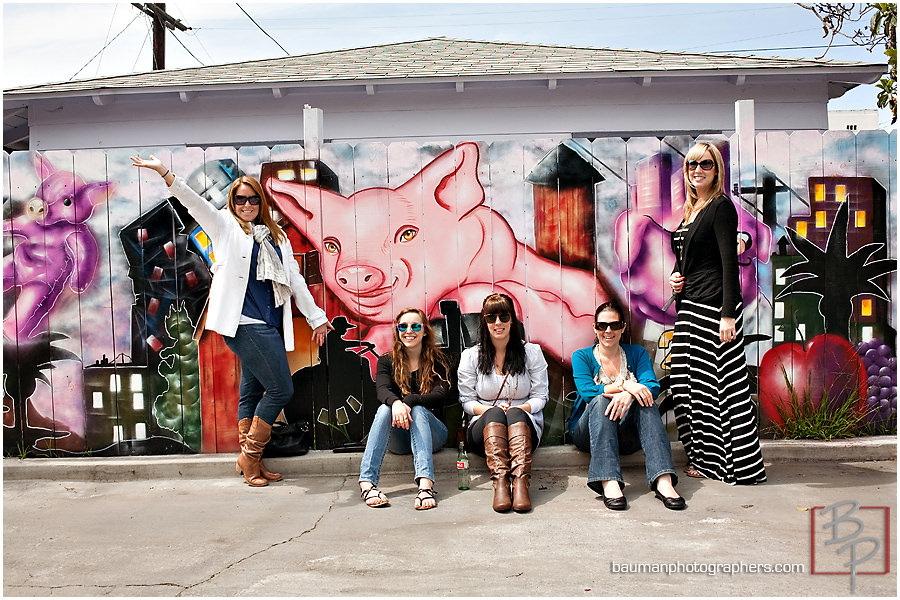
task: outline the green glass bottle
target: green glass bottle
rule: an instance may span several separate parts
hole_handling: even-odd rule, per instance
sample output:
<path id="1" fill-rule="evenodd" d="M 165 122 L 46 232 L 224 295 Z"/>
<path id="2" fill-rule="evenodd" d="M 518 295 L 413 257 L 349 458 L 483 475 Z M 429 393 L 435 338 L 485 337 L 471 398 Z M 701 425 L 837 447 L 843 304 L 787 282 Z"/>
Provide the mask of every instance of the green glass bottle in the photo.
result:
<path id="1" fill-rule="evenodd" d="M 468 490 L 470 486 L 469 464 L 469 460 L 465 451 L 464 442 L 460 442 L 457 461 L 458 483 L 458 489 L 463 490 Z"/>

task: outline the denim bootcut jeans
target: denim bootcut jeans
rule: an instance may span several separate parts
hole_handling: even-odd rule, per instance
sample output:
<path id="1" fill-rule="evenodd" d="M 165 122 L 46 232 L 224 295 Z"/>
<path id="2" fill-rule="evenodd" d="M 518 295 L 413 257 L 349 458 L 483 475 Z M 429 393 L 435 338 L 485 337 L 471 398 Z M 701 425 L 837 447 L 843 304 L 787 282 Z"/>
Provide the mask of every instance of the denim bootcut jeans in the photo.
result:
<path id="1" fill-rule="evenodd" d="M 411 419 L 409 430 L 392 426 L 392 414 L 390 406 L 382 404 L 378 409 L 370 427 L 365 450 L 361 462 L 361 469 L 359 481 L 366 481 L 378 485 L 382 463 L 387 449 L 394 454 L 413 454 L 416 480 L 424 476 L 433 482 L 435 478 L 432 453 L 441 449 L 446 441 L 448 433 L 447 427 L 424 406 L 416 405 L 411 407 Z"/>
<path id="2" fill-rule="evenodd" d="M 656 405 L 642 406 L 635 400 L 618 423 L 612 421 L 604 414 L 611 398 L 600 395 L 590 401 L 572 431 L 573 440 L 578 449 L 591 452 L 588 474 L 588 484 L 608 480 L 617 480 L 624 487 L 619 458 L 621 437 L 623 453 L 632 453 L 641 447 L 644 451 L 647 482 L 651 489 L 655 489 L 655 481 L 661 475 L 667 473 L 672 474 L 673 484 L 678 481 L 673 466 L 669 439 Z M 635 444 L 635 433 L 640 445 Z"/>
<path id="3" fill-rule="evenodd" d="M 293 395 L 293 385 L 282 334 L 278 329 L 266 324 L 245 324 L 238 327 L 234 337 L 223 336 L 225 343 L 241 361 L 241 380 L 239 390 L 238 420 L 257 416 L 268 424 L 273 424 L 281 411 L 289 402 Z"/>

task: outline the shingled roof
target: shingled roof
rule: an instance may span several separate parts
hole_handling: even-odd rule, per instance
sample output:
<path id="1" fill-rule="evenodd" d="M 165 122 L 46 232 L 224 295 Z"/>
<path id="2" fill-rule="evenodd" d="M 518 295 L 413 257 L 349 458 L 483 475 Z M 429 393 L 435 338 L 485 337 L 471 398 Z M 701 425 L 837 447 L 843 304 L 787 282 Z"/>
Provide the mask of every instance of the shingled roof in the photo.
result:
<path id="1" fill-rule="evenodd" d="M 448 78 L 500 78 L 642 74 L 719 72 L 780 71 L 793 69 L 820 70 L 875 71 L 886 66 L 879 64 L 831 60 L 618 49 L 459 40 L 440 37 L 407 42 L 323 52 L 288 57 L 192 68 L 164 70 L 143 73 L 19 87 L 3 91 L 6 96 L 37 96 L 135 89 L 195 89 L 208 86 L 229 87 L 250 85 L 285 86 L 322 82 L 351 84 Z"/>

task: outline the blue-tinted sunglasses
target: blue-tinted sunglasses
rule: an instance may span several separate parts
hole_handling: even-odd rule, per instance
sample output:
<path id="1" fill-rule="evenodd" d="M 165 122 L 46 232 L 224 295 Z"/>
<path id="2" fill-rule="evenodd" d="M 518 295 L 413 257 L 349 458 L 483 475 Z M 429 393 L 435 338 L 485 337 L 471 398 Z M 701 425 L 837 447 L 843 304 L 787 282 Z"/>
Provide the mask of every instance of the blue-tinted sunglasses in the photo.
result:
<path id="1" fill-rule="evenodd" d="M 407 331 L 407 329 L 411 329 L 412 331 L 417 333 L 421 331 L 424 326 L 420 323 L 399 323 L 397 326 L 398 332 L 403 333 Z"/>

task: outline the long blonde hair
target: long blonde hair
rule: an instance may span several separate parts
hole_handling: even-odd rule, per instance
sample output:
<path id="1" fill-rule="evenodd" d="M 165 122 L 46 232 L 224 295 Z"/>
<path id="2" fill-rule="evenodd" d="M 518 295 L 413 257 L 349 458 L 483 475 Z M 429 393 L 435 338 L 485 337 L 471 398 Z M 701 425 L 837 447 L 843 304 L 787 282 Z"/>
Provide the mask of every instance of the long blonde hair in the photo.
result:
<path id="1" fill-rule="evenodd" d="M 423 326 L 422 352 L 419 367 L 419 388 L 418 393 L 424 394 L 430 392 L 434 387 L 436 380 L 442 380 L 449 384 L 449 380 L 444 377 L 435 370 L 436 364 L 440 363 L 445 373 L 449 373 L 449 367 L 443 352 L 437 347 L 433 330 L 424 312 L 417 308 L 405 308 L 398 313 L 394 320 L 392 353 L 391 354 L 393 379 L 404 395 L 414 393 L 410 386 L 411 373 L 408 365 L 406 348 L 400 339 L 399 332 L 396 326 L 400 318 L 409 313 L 414 313 L 419 316 Z"/>
<path id="2" fill-rule="evenodd" d="M 684 185 L 686 199 L 684 206 L 684 220 L 689 221 L 693 213 L 702 209 L 713 199 L 725 194 L 724 161 L 718 148 L 710 142 L 697 142 L 686 154 L 683 167 Z M 688 161 L 699 161 L 708 150 L 715 163 L 716 170 L 712 188 L 708 197 L 702 199 L 698 197 L 697 192 L 690 179 L 690 173 L 688 169 Z"/>
<path id="3" fill-rule="evenodd" d="M 254 178 L 250 176 L 244 175 L 235 180 L 232 184 L 227 195 L 227 205 L 230 211 L 246 233 L 251 234 L 253 229 L 247 222 L 238 217 L 234 203 L 234 198 L 237 188 L 242 184 L 249 185 L 260 198 L 259 212 L 257 221 L 265 225 L 269 230 L 273 240 L 276 246 L 286 240 L 286 236 L 282 230 L 273 219 L 271 212 L 269 199 L 260 183 Z"/>

